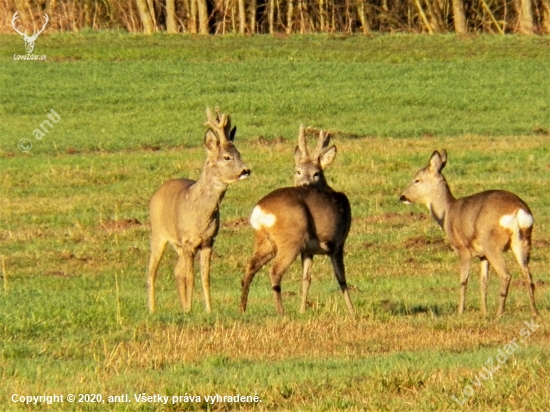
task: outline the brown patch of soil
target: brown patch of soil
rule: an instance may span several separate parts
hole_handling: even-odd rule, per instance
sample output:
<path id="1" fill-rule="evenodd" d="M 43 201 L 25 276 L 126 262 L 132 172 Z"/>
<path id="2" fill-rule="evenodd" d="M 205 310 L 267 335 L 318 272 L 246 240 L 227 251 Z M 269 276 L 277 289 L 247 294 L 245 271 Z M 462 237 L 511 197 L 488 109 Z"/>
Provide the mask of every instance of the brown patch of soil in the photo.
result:
<path id="1" fill-rule="evenodd" d="M 60 255 L 61 258 L 65 260 L 75 260 L 85 262 L 92 260 L 92 258 L 84 256 L 85 257 L 76 257 L 74 254 L 66 252 L 61 252 Z"/>
<path id="2" fill-rule="evenodd" d="M 263 147 L 267 147 L 274 146 L 279 144 L 283 144 L 285 143 L 287 139 L 282 136 L 279 136 L 273 139 L 268 139 L 263 136 L 258 136 L 258 137 L 257 141 L 252 143 L 253 145 Z"/>
<path id="3" fill-rule="evenodd" d="M 66 273 L 67 272 L 57 271 L 49 271 L 45 273 L 45 276 L 49 276 L 62 277 L 66 278 L 72 276 Z"/>
<path id="4" fill-rule="evenodd" d="M 223 227 L 236 230 L 244 228 L 249 226 L 249 219 L 247 218 L 241 218 L 237 219 L 225 222 L 222 223 Z"/>
<path id="5" fill-rule="evenodd" d="M 415 214 L 412 212 L 402 213 L 390 212 L 386 212 L 386 213 L 369 216 L 362 219 L 368 223 L 376 222 L 377 223 L 381 222 L 396 221 L 422 221 L 428 218 L 425 214 Z"/>
<path id="6" fill-rule="evenodd" d="M 430 239 L 423 237 L 412 237 L 414 238 L 409 238 L 405 240 L 404 245 L 406 248 L 413 249 L 419 248 L 434 247 L 438 249 L 448 249 L 449 247 L 443 239 Z"/>
<path id="7" fill-rule="evenodd" d="M 105 221 L 101 223 L 101 226 L 108 231 L 119 230 L 126 230 L 130 228 L 138 226 L 142 226 L 142 223 L 138 219 L 134 218 L 121 220 L 113 221 Z"/>

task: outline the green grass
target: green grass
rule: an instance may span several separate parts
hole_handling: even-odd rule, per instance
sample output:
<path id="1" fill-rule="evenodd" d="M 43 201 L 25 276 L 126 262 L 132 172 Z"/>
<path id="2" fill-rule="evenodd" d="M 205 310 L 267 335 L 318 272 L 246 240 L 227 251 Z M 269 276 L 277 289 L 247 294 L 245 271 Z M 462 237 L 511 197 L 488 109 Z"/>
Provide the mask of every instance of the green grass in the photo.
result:
<path id="1" fill-rule="evenodd" d="M 456 411 L 547 410 L 550 397 L 548 345 L 550 230 L 548 183 L 550 175 L 548 38 L 387 36 L 232 37 L 136 36 L 114 33 L 40 36 L 35 53 L 47 53 L 48 62 L 13 61 L 13 54 L 23 52 L 19 36 L 0 36 L 0 174 L 0 253 L 5 261 L 0 288 L 0 405 L 6 410 L 31 408 L 11 401 L 12 395 L 101 394 L 107 402 L 109 396 L 129 394 L 131 404 L 41 404 L 38 408 L 56 410 L 214 410 L 241 409 L 276 410 L 373 410 Z M 445 174 L 457 197 L 492 188 L 505 188 L 519 194 L 532 208 L 536 221 L 531 267 L 537 285 L 536 300 L 542 316 L 538 330 L 461 406 L 453 401 L 484 367 L 531 319 L 526 291 L 511 255 L 507 259 L 514 275 L 503 319 L 481 319 L 477 267 L 473 267 L 464 317 L 455 315 L 458 298 L 458 260 L 423 207 L 401 205 L 397 199 L 417 169 L 424 166 L 433 150 L 443 148 L 450 154 Z M 298 314 L 301 281 L 298 261 L 286 274 L 282 284 L 286 318 L 277 318 L 265 269 L 252 284 L 247 313 L 239 313 L 240 280 L 252 251 L 252 231 L 245 222 L 256 200 L 275 188 L 291 184 L 295 141 L 300 123 L 332 129 L 339 156 L 326 174 L 333 187 L 349 194 L 354 218 L 346 249 L 346 270 L 358 316 L 350 319 L 326 258 L 316 257 L 307 314 Z M 239 129 L 237 145 L 253 176 L 230 187 L 221 206 L 222 226 L 216 243 L 212 272 L 213 315 L 204 312 L 198 279 L 193 312 L 184 315 L 180 310 L 172 274 L 176 254 L 170 250 L 161 263 L 157 289 L 157 314 L 146 312 L 145 275 L 149 245 L 147 200 L 161 183 L 174 176 L 197 178 L 203 163 L 204 107 L 218 105 L 232 116 Z M 201 403 L 138 404 L 133 395 L 201 395 Z M 40 142 L 32 134 L 52 107 L 62 118 Z M 205 403 L 204 396 L 258 395 L 262 403 Z M 496 313 L 499 280 L 490 272 L 489 310 Z M 26 154 L 16 148 L 21 137 L 30 139 L 34 147 Z"/>
<path id="2" fill-rule="evenodd" d="M 292 136 L 300 122 L 331 128 L 350 136 L 412 137 L 428 134 L 454 136 L 470 133 L 499 136 L 531 134 L 535 129 L 549 130 L 550 59 L 545 51 L 550 46 L 548 38 L 490 37 L 457 39 L 454 35 L 431 38 L 423 36 L 388 36 L 364 37 L 318 36 L 281 38 L 256 36 L 251 38 L 236 37 L 210 38 L 178 36 L 138 36 L 100 33 L 85 35 L 53 35 L 40 38 L 36 52 L 48 55 L 48 62 L 13 61 L 13 54 L 21 53 L 22 43 L 18 36 L 0 36 L 2 66 L 2 121 L 0 129 L 2 151 L 14 151 L 20 138 L 29 138 L 52 107 L 61 117 L 63 126 L 34 145 L 34 152 L 62 152 L 67 149 L 108 151 L 145 147 L 197 146 L 202 127 L 204 107 L 218 105 L 231 112 L 242 132 L 240 138 Z"/>

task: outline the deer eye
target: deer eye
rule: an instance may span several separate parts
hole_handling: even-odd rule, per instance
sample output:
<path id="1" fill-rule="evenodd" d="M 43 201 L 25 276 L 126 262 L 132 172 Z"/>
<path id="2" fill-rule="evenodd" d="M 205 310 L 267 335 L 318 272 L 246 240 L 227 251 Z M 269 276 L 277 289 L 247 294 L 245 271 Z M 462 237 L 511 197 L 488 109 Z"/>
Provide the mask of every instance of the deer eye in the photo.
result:
<path id="1" fill-rule="evenodd" d="M 419 178 L 415 178 L 414 181 L 415 185 L 416 184 L 420 183 L 420 179 Z"/>
<path id="2" fill-rule="evenodd" d="M 296 170 L 296 175 L 301 175 L 302 171 L 301 173 L 301 170 Z"/>
<path id="3" fill-rule="evenodd" d="M 231 158 L 229 155 L 224 155 L 224 160 L 228 161 L 232 159 Z"/>

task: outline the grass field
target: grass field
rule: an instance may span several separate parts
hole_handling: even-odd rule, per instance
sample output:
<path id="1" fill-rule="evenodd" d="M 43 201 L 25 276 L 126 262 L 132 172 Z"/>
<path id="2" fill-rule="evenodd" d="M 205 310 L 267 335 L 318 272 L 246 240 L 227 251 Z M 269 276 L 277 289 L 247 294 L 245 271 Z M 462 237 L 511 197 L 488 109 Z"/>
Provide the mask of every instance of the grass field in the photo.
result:
<path id="1" fill-rule="evenodd" d="M 381 36 L 237 37 L 135 36 L 117 33 L 41 35 L 34 52 L 47 54 L 47 62 L 13 61 L 13 54 L 24 53 L 19 36 L 0 36 L 0 249 L 3 287 L 0 291 L 0 406 L 6 410 L 242 410 L 503 411 L 542 411 L 550 409 L 550 332 L 547 321 L 550 308 L 550 58 L 548 37 L 469 37 Z M 265 269 L 252 284 L 247 313 L 239 313 L 240 280 L 252 251 L 252 231 L 246 222 L 255 201 L 273 189 L 292 184 L 294 146 L 300 122 L 332 130 L 339 154 L 326 176 L 333 187 L 349 195 L 354 219 L 346 250 L 346 269 L 357 316 L 349 317 L 326 257 L 316 257 L 308 313 L 298 314 L 301 282 L 299 263 L 293 265 L 282 281 L 286 317 L 277 317 Z M 457 197 L 493 187 L 516 191 L 530 206 L 536 218 L 531 264 L 541 318 L 531 320 L 526 289 L 511 255 L 507 259 L 514 275 L 504 318 L 494 320 L 499 290 L 496 274 L 490 274 L 488 319 L 481 318 L 477 264 L 472 269 L 465 315 L 458 317 L 458 260 L 424 207 L 401 205 L 397 199 L 418 168 L 425 166 L 433 149 L 446 148 L 450 157 L 444 173 Z M 180 311 L 173 278 L 174 252 L 165 253 L 157 285 L 157 313 L 146 312 L 145 273 L 149 249 L 148 200 L 160 184 L 172 177 L 197 177 L 203 164 L 204 107 L 217 105 L 230 114 L 238 128 L 237 145 L 253 176 L 229 188 L 221 208 L 222 224 L 215 248 L 212 273 L 213 314 L 206 315 L 197 279 L 193 312 L 185 314 Z M 18 396 L 56 395 L 64 395 L 64 402 L 27 407 Z M 33 134 L 53 108 L 60 118 L 39 141 Z M 256 395 L 261 402 L 212 401 L 208 396 Z M 137 401 L 141 394 L 170 396 L 167 403 Z M 25 153 L 17 147 L 20 139 L 28 139 L 33 147 Z M 78 394 L 100 394 L 104 403 L 97 397 L 78 398 Z M 77 394 L 77 402 L 68 403 L 67 395 Z"/>

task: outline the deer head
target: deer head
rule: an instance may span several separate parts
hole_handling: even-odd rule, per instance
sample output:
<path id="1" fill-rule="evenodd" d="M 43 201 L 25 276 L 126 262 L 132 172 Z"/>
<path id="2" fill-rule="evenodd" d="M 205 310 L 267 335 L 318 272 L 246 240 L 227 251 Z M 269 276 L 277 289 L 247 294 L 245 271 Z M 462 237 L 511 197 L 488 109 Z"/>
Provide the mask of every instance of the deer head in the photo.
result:
<path id="1" fill-rule="evenodd" d="M 16 21 L 19 17 L 19 13 L 17 10 L 12 19 L 12 26 L 17 33 L 22 37 L 25 43 L 25 47 L 28 54 L 32 54 L 35 44 L 35 42 L 38 36 L 45 28 L 49 20 L 49 18 L 47 14 L 44 15 L 45 21 L 42 28 L 38 31 L 34 31 L 32 36 L 27 36 L 26 31 L 22 33 L 16 25 Z"/>
<path id="2" fill-rule="evenodd" d="M 319 188 L 324 188 L 328 186 L 324 174 L 324 169 L 333 162 L 336 155 L 336 147 L 333 145 L 329 147 L 330 139 L 330 135 L 323 131 L 319 131 L 319 135 L 317 145 L 311 154 L 309 153 L 306 141 L 305 132 L 317 131 L 311 127 L 306 129 L 301 124 L 298 139 L 298 145 L 295 150 L 294 156 L 295 164 L 295 169 L 294 186 L 315 186 Z"/>

